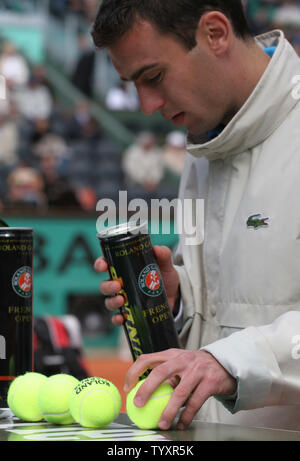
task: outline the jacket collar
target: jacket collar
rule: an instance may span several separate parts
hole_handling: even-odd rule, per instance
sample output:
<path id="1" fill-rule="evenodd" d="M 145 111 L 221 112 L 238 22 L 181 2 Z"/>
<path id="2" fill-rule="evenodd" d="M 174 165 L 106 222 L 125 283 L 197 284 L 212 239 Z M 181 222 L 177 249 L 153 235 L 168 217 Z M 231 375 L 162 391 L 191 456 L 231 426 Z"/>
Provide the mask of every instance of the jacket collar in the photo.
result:
<path id="1" fill-rule="evenodd" d="M 296 75 L 300 75 L 300 60 L 294 49 L 286 39 L 282 31 L 275 30 L 256 37 L 257 42 L 263 49 L 276 45 L 276 50 L 268 66 L 254 90 L 239 111 L 219 135 L 212 140 L 205 136 L 200 139 L 198 144 L 191 143 L 188 136 L 187 149 L 190 154 L 196 157 L 205 157 L 209 160 L 224 159 L 252 148 L 261 143 L 271 135 L 285 119 L 287 115 L 299 101 L 293 93 L 297 82 L 292 80 Z"/>

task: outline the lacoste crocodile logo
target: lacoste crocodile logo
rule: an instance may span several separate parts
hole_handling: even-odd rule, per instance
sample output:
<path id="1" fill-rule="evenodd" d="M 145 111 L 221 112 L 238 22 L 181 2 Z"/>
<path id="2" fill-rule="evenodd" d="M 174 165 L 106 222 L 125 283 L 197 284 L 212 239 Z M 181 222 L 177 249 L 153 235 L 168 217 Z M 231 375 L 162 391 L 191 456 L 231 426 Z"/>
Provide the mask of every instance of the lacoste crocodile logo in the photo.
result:
<path id="1" fill-rule="evenodd" d="M 268 218 L 261 218 L 261 214 L 257 214 L 249 217 L 247 221 L 247 226 L 248 228 L 252 227 L 255 229 L 257 229 L 262 227 L 266 227 L 270 224 L 267 221 L 270 219 Z"/>

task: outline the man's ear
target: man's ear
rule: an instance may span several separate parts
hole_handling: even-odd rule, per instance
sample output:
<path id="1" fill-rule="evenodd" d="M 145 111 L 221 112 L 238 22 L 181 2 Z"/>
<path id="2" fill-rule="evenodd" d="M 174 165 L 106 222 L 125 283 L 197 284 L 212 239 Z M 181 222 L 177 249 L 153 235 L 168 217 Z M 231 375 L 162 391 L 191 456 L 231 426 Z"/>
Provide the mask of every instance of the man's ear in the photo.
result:
<path id="1" fill-rule="evenodd" d="M 226 53 L 231 39 L 234 33 L 233 28 L 229 19 L 222 13 L 218 11 L 211 11 L 203 14 L 199 21 L 195 37 L 198 45 L 202 44 L 202 46 L 205 45 L 217 56 Z"/>

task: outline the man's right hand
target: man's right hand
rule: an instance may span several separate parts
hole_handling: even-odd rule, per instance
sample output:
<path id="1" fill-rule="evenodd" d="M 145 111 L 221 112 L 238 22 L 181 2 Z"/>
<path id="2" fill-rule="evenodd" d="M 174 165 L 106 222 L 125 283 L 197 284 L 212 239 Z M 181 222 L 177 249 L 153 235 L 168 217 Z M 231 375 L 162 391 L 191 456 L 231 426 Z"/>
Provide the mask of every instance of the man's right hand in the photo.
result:
<path id="1" fill-rule="evenodd" d="M 153 248 L 157 263 L 160 269 L 171 310 L 173 310 L 179 287 L 179 277 L 177 272 L 172 263 L 172 252 L 167 246 L 154 246 Z M 117 294 L 122 290 L 119 281 L 107 280 L 101 282 L 99 287 L 101 293 L 107 297 L 105 300 L 105 305 L 108 310 L 113 311 L 117 310 L 123 306 L 124 302 L 123 296 Z M 108 265 L 106 261 L 102 256 L 95 261 L 94 267 L 97 272 L 103 273 L 108 271 Z M 112 323 L 116 326 L 121 326 L 124 320 L 122 314 L 118 313 L 112 316 Z"/>

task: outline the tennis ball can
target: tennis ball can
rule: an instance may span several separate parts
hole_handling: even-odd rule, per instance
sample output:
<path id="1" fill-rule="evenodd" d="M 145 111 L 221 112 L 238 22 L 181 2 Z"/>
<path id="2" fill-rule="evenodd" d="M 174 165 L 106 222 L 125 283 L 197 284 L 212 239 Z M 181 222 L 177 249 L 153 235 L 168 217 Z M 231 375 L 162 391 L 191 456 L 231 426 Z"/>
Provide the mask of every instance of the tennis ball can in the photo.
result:
<path id="1" fill-rule="evenodd" d="M 33 243 L 33 229 L 27 228 L 0 227 L 0 285 L 1 289 L 0 304 L 0 408 L 7 408 L 7 394 L 10 383 L 14 378 L 27 372 L 33 371 L 33 308 L 32 297 Z"/>
<path id="2" fill-rule="evenodd" d="M 162 277 L 153 250 L 151 238 L 148 232 L 147 222 L 137 225 L 133 223 L 124 223 L 107 229 L 97 234 L 103 255 L 107 262 L 109 267 L 110 278 L 119 282 L 121 286 L 120 293 L 124 299 L 124 304 L 121 310 L 124 320 L 123 324 L 133 360 L 137 359 L 141 354 L 157 352 L 172 348 L 180 348 L 180 342 L 164 286 Z"/>

